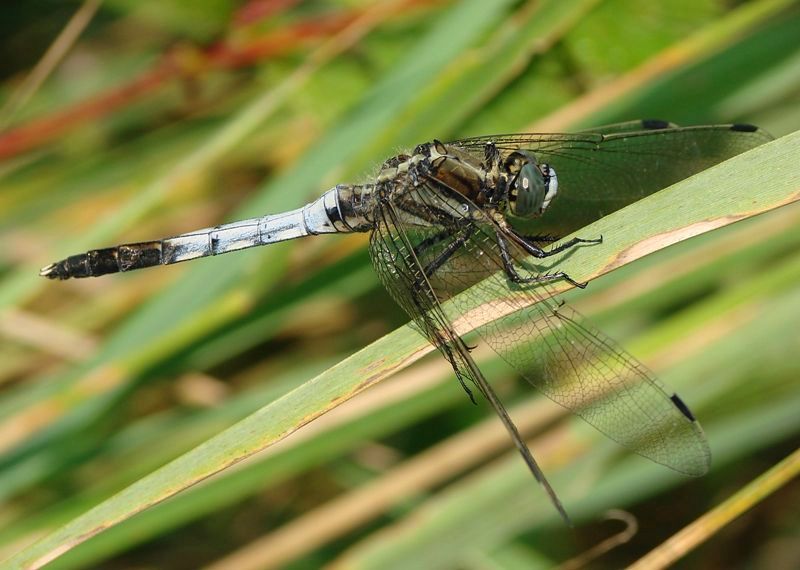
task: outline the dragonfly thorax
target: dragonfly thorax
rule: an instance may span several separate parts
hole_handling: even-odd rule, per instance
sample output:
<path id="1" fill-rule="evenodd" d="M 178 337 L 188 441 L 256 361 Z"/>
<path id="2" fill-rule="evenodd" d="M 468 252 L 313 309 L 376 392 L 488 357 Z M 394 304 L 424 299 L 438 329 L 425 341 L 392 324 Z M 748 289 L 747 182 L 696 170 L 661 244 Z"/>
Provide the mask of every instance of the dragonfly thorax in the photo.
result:
<path id="1" fill-rule="evenodd" d="M 505 167 L 508 183 L 508 192 L 507 209 L 508 213 L 516 217 L 529 218 L 542 215 L 556 195 L 558 188 L 558 182 L 555 169 L 544 163 L 540 164 L 532 154 L 525 152 L 513 152 L 505 161 Z"/>

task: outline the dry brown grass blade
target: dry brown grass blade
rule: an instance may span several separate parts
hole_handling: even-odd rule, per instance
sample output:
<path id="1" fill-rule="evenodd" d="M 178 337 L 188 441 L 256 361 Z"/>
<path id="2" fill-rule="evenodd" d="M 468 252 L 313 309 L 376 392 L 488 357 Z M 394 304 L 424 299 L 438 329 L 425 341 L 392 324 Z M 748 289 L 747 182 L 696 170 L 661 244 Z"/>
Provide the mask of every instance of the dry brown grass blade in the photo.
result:
<path id="1" fill-rule="evenodd" d="M 655 570 L 671 566 L 688 553 L 704 542 L 746 511 L 780 488 L 800 473 L 800 450 L 799 448 L 782 461 L 753 481 L 720 505 L 707 513 L 663 543 L 630 566 L 627 570 Z"/>
<path id="2" fill-rule="evenodd" d="M 320 507 L 249 544 L 207 568 L 207 570 L 240 570 L 276 568 L 311 552 L 317 548 L 344 535 L 384 513 L 395 505 L 445 482 L 470 468 L 483 463 L 489 457 L 509 448 L 511 443 L 501 423 L 492 416 L 479 424 L 417 455 L 392 469 L 384 476 Z M 540 398 L 510 410 L 523 436 L 533 434 L 566 412 Z M 538 442 L 537 449 L 543 448 Z"/>
<path id="3" fill-rule="evenodd" d="M 50 319 L 43 318 L 30 312 L 14 309 L 10 309 L 0 314 L 0 336 L 38 348 L 44 352 L 61 357 L 68 360 L 80 361 L 89 357 L 96 351 L 97 340 L 91 336 L 68 328 Z"/>

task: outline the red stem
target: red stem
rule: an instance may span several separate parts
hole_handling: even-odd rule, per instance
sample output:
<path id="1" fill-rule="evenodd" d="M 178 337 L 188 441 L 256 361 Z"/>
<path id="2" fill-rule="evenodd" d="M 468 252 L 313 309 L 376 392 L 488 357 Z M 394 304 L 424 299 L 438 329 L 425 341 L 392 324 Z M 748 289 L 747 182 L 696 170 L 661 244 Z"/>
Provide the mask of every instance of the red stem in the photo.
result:
<path id="1" fill-rule="evenodd" d="M 196 52 L 194 58 L 182 58 L 180 49 L 167 54 L 150 69 L 128 84 L 89 98 L 67 109 L 28 122 L 0 134 L 0 160 L 18 155 L 58 138 L 71 129 L 88 121 L 100 118 L 143 98 L 171 80 L 180 79 L 197 75 L 197 70 L 228 69 L 248 66 L 264 59 L 288 52 L 310 41 L 331 36 L 347 26 L 362 14 L 362 10 L 353 10 L 346 13 L 324 16 L 301 22 L 289 27 L 274 31 L 241 45 L 224 42 L 217 43 Z M 234 19 L 251 20 L 259 13 L 271 14 L 292 4 L 297 0 L 262 0 L 249 3 L 236 15 Z M 408 0 L 403 8 L 433 3 L 431 0 Z"/>

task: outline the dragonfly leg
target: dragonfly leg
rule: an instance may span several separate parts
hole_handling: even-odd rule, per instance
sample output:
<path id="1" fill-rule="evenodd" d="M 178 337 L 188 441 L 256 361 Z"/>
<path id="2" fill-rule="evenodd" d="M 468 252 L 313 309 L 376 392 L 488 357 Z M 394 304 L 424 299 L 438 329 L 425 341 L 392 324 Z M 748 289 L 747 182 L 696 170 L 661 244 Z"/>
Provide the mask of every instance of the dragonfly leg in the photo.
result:
<path id="1" fill-rule="evenodd" d="M 577 238 L 573 238 L 564 243 L 550 249 L 545 252 L 548 256 L 558 253 L 579 244 L 600 244 L 604 241 L 601 235 L 599 238 L 591 239 Z"/>
<path id="2" fill-rule="evenodd" d="M 508 251 L 508 246 L 504 238 L 499 231 L 496 230 L 496 238 L 506 274 L 511 281 L 518 284 L 528 284 L 541 283 L 559 280 L 564 280 L 576 287 L 581 288 L 585 288 L 588 283 L 575 281 L 568 275 L 561 271 L 549 274 L 542 274 L 529 277 L 522 277 L 515 268 L 511 257 Z M 531 252 L 526 248 L 529 253 L 536 254 Z"/>
<path id="3" fill-rule="evenodd" d="M 452 232 L 448 230 L 445 230 L 441 232 L 425 239 L 414 246 L 414 252 L 417 257 L 423 254 L 428 249 L 438 244 L 452 236 Z"/>
<path id="4" fill-rule="evenodd" d="M 558 241 L 562 237 L 553 235 L 524 235 L 512 230 L 514 234 L 522 240 L 533 244 L 540 243 L 552 243 Z"/>
<path id="5" fill-rule="evenodd" d="M 453 353 L 452 354 L 453 349 L 452 345 L 445 345 L 444 352 L 447 359 L 451 364 L 456 372 L 456 376 L 459 383 L 468 396 L 473 405 L 477 405 L 477 402 L 472 391 L 468 386 L 464 377 L 458 371 L 457 361 Z M 468 352 L 471 352 L 462 339 L 458 339 L 458 342 L 461 342 L 467 348 Z"/>
<path id="6" fill-rule="evenodd" d="M 414 290 L 424 286 L 424 282 L 446 263 L 466 242 L 473 232 L 471 228 L 467 228 L 451 242 L 430 262 L 423 269 L 423 273 L 416 280 L 414 284 Z M 452 232 L 448 231 L 432 236 L 421 242 L 414 248 L 414 253 L 418 257 L 422 254 L 429 248 L 452 236 Z M 477 403 L 472 392 L 461 377 L 457 375 L 459 382 L 474 405 Z M 464 347 L 470 352 L 476 348 L 475 346 L 469 346 L 464 343 Z"/>
<path id="7" fill-rule="evenodd" d="M 521 246 L 530 254 L 538 258 L 544 258 L 558 253 L 573 247 L 579 244 L 598 244 L 603 242 L 602 236 L 595 239 L 573 238 L 564 243 L 552 248 L 545 250 L 535 244 L 535 242 L 553 242 L 560 239 L 554 236 L 537 236 L 534 238 L 524 236 L 512 231 L 512 235 L 518 238 Z"/>
<path id="8" fill-rule="evenodd" d="M 423 271 L 426 278 L 431 276 L 439 269 L 467 242 L 474 230 L 468 227 L 464 230 L 454 239 L 430 262 L 426 265 Z"/>

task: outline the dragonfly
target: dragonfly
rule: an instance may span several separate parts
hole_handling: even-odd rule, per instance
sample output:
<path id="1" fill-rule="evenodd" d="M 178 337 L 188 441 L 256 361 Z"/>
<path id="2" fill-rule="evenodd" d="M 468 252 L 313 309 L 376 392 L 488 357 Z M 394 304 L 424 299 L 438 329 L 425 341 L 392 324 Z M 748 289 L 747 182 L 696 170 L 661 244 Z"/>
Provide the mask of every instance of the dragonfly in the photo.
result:
<path id="1" fill-rule="evenodd" d="M 493 135 L 443 142 L 434 140 L 385 161 L 377 175 L 365 183 L 336 185 L 314 201 L 296 210 L 216 226 L 167 238 L 92 250 L 45 266 L 39 274 L 50 279 L 85 278 L 190 260 L 307 236 L 333 233 L 368 232 L 370 258 L 381 282 L 419 330 L 452 365 L 457 379 L 474 404 L 476 390 L 498 415 L 524 461 L 560 515 L 570 524 L 567 512 L 496 393 L 474 359 L 464 331 L 472 331 L 535 388 L 629 450 L 686 475 L 699 477 L 709 470 L 711 453 L 704 432 L 687 405 L 638 360 L 553 294 L 555 281 L 582 288 L 587 285 L 546 264 L 549 256 L 602 242 L 602 236 L 562 238 L 606 215 L 722 161 L 771 140 L 771 136 L 753 125 L 739 124 L 682 127 L 660 120 L 639 120 L 572 133 Z"/>

